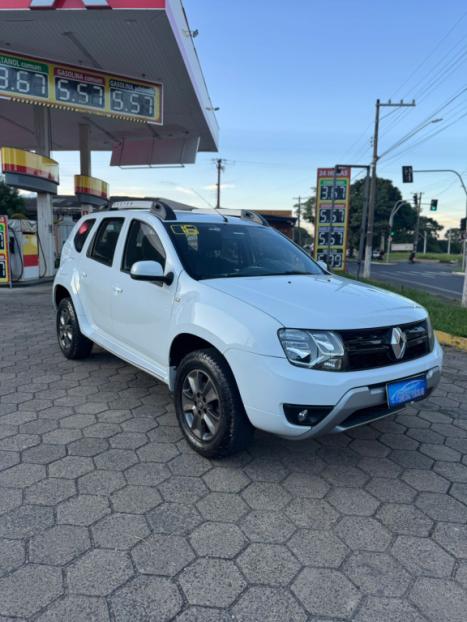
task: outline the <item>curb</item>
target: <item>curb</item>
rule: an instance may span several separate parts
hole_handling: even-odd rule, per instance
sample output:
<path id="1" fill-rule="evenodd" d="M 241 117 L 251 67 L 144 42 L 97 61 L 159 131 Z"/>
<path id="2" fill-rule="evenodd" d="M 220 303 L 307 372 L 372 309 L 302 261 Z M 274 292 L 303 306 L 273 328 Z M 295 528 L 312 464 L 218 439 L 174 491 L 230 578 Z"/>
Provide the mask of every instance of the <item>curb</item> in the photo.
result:
<path id="1" fill-rule="evenodd" d="M 441 345 L 455 347 L 463 351 L 467 351 L 467 338 L 452 335 L 448 333 L 441 331 L 435 330 L 435 333 Z"/>

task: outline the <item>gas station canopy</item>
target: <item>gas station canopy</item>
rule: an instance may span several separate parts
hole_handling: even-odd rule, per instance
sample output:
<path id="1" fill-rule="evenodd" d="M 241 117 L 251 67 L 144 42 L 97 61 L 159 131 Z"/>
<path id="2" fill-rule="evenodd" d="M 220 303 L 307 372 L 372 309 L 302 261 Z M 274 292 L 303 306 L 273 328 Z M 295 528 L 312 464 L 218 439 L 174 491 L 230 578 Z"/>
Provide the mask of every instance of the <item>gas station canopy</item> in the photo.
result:
<path id="1" fill-rule="evenodd" d="M 181 164 L 194 162 L 198 151 L 217 151 L 218 127 L 181 0 L 0 0 L 0 55 L 19 54 L 61 65 L 67 65 L 101 75 L 126 77 L 130 80 L 162 85 L 162 118 L 159 123 L 139 122 L 78 109 L 73 111 L 50 106 L 51 147 L 54 151 L 77 150 L 80 144 L 79 126 L 87 125 L 89 129 L 89 150 L 112 151 L 112 165 L 140 165 Z M 34 121 L 34 106 L 18 101 L 0 98 L 0 135 L 4 145 L 30 150 L 38 147 Z"/>

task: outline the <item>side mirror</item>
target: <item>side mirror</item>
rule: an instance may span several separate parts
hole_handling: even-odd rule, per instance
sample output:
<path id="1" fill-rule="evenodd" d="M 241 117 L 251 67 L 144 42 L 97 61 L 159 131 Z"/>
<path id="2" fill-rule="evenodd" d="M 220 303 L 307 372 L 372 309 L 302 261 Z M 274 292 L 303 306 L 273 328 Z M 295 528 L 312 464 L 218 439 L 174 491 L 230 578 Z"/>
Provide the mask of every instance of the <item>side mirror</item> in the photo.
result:
<path id="1" fill-rule="evenodd" d="M 317 262 L 320 267 L 327 272 L 329 272 L 328 267 L 326 263 L 327 262 L 321 261 L 323 260 L 318 260 Z"/>
<path id="2" fill-rule="evenodd" d="M 174 274 L 171 272 L 164 276 L 164 271 L 162 265 L 155 261 L 140 261 L 133 264 L 130 271 L 130 275 L 133 280 L 144 281 L 160 283 L 164 283 L 170 286 L 174 279 Z"/>

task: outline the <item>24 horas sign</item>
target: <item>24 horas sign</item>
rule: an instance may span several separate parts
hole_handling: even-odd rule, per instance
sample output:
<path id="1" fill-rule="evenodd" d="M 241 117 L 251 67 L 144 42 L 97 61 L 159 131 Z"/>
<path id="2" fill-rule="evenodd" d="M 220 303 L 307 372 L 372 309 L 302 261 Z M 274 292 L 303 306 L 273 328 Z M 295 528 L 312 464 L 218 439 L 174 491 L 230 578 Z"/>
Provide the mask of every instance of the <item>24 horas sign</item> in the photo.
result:
<path id="1" fill-rule="evenodd" d="M 6 97 L 12 100 L 27 103 L 38 104 L 75 111 L 84 111 L 95 114 L 127 120 L 157 124 L 162 124 L 162 84 L 139 81 L 120 76 L 110 75 L 92 70 L 55 63 L 45 60 L 0 50 L 0 97 Z"/>

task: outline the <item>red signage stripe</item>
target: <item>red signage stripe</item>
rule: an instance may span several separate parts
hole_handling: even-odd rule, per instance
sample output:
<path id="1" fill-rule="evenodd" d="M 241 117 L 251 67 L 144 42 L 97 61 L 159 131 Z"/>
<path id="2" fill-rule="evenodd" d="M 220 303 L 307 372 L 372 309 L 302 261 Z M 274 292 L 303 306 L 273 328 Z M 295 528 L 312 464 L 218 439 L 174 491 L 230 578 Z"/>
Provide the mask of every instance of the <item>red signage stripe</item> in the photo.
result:
<path id="1" fill-rule="evenodd" d="M 87 194 L 104 198 L 107 198 L 107 193 L 106 193 L 102 191 L 100 192 L 94 189 L 85 187 L 77 186 L 75 188 L 75 193 L 78 193 Z"/>
<path id="2" fill-rule="evenodd" d="M 58 180 L 50 173 L 46 171 L 29 167 L 5 162 L 3 165 L 3 172 L 7 172 L 28 175 L 45 179 L 58 184 Z"/>

